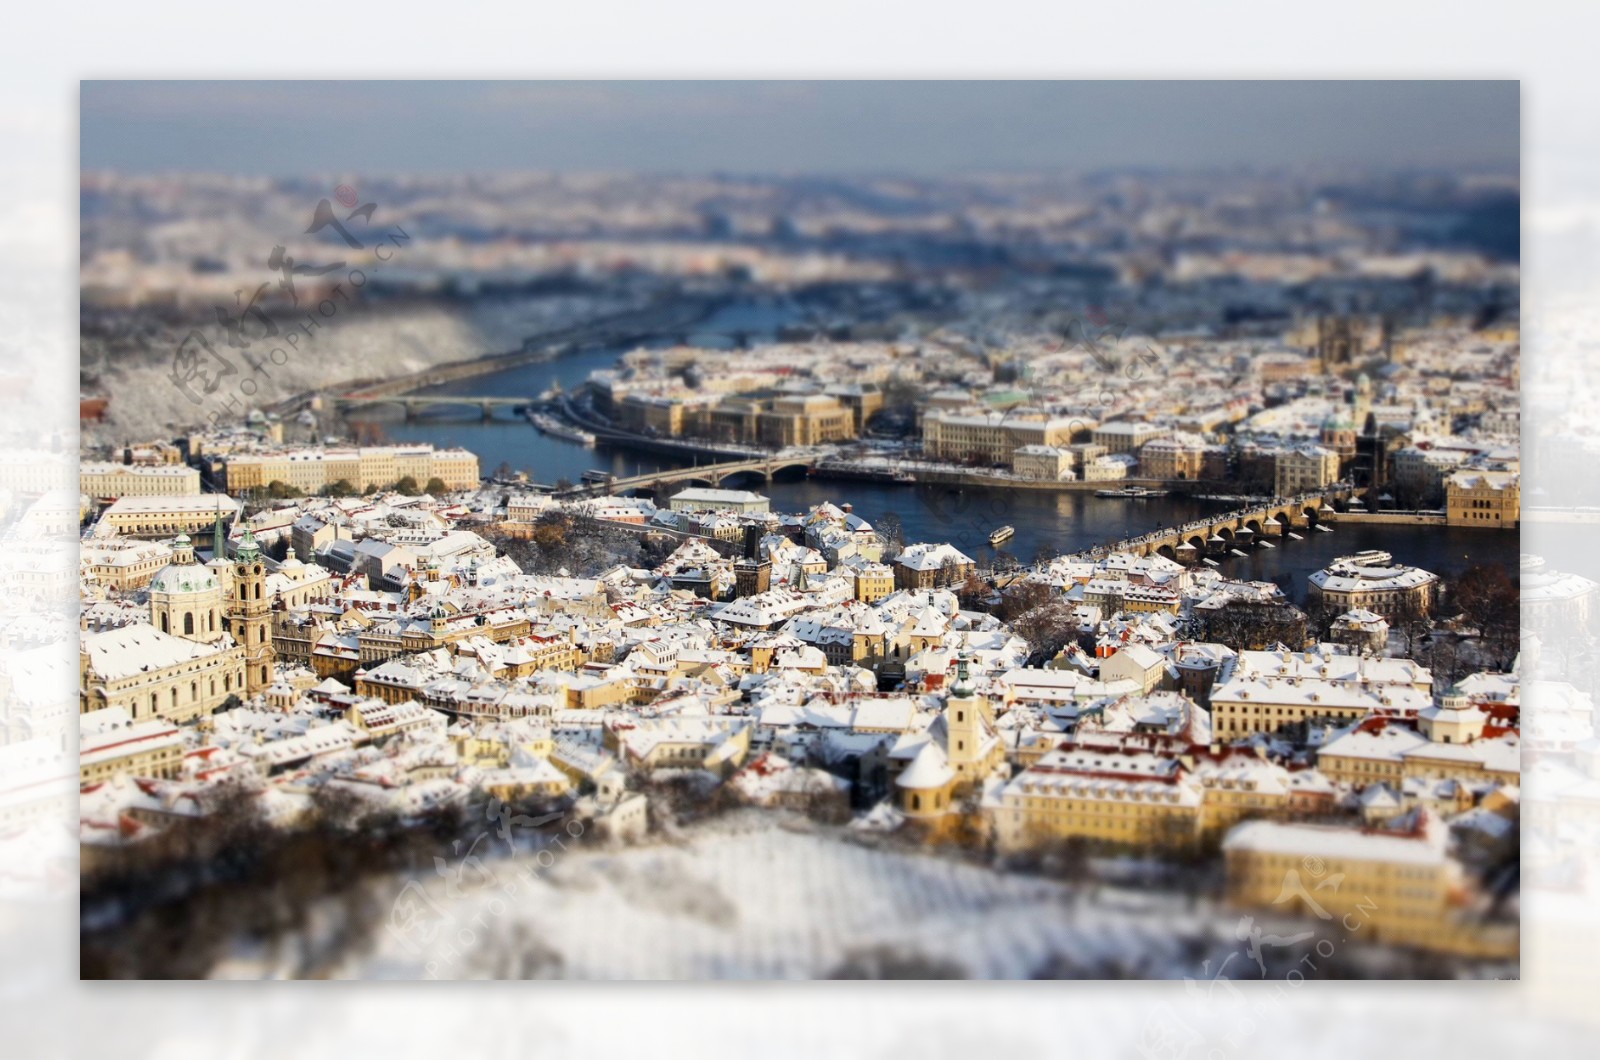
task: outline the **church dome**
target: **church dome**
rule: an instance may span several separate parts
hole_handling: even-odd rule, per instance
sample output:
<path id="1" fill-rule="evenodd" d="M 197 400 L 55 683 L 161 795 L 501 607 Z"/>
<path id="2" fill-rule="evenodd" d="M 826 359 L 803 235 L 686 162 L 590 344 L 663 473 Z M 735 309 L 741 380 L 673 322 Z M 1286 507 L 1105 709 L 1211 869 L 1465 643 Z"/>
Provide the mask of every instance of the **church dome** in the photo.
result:
<path id="1" fill-rule="evenodd" d="M 191 540 L 186 534 L 180 534 L 173 541 L 173 561 L 159 571 L 149 585 L 150 592 L 168 594 L 198 593 L 218 589 L 219 582 L 211 569 L 197 562 L 194 555 Z"/>
<path id="2" fill-rule="evenodd" d="M 213 571 L 205 565 L 194 563 L 168 565 L 160 570 L 150 584 L 150 591 L 169 594 L 194 593 L 210 591 L 218 588 L 219 584 Z"/>

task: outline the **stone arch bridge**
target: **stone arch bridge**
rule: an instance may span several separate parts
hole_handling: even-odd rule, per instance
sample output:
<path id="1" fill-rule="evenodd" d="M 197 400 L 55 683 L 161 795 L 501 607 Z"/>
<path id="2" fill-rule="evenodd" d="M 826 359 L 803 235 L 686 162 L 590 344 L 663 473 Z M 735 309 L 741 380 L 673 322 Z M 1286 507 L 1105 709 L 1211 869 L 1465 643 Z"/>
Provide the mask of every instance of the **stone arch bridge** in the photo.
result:
<path id="1" fill-rule="evenodd" d="M 777 472 L 798 469 L 809 472 L 817 459 L 812 456 L 793 457 L 761 457 L 670 469 L 624 477 L 616 477 L 604 482 L 582 484 L 556 494 L 565 497 L 624 494 L 637 490 L 646 490 L 665 485 L 700 485 L 719 488 L 726 480 L 739 476 L 750 476 L 769 484 Z"/>
<path id="2" fill-rule="evenodd" d="M 1099 558 L 1114 552 L 1129 552 L 1145 556 L 1158 554 L 1181 562 L 1196 562 L 1208 556 L 1226 554 L 1264 540 L 1272 540 L 1296 531 L 1334 522 L 1338 513 L 1332 505 L 1348 501 L 1360 492 L 1347 485 L 1339 485 L 1323 490 L 1265 502 L 1246 508 L 1204 517 L 1173 527 L 1164 527 L 1085 553 L 1089 558 Z"/>

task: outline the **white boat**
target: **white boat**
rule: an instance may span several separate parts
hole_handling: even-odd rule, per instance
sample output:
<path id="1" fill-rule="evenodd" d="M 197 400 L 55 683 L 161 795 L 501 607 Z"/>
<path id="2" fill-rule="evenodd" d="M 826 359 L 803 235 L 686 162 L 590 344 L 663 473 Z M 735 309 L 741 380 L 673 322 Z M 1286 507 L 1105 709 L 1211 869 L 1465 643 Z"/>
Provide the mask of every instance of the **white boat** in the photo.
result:
<path id="1" fill-rule="evenodd" d="M 1014 527 L 1007 525 L 997 529 L 990 534 L 988 540 L 992 546 L 997 546 L 1013 537 L 1015 533 Z"/>
<path id="2" fill-rule="evenodd" d="M 1293 532 L 1288 532 L 1287 536 L 1292 539 L 1298 541 L 1304 540 L 1302 536 L 1298 534 Z"/>
<path id="3" fill-rule="evenodd" d="M 545 435 L 571 441 L 586 447 L 593 447 L 597 437 L 591 433 L 572 426 L 552 416 L 542 413 L 529 413 L 528 419 L 539 431 Z"/>
<path id="4" fill-rule="evenodd" d="M 1270 542 L 1264 540 L 1259 542 L 1259 546 L 1263 548 L 1270 549 L 1274 549 L 1277 547 Z"/>
<path id="5" fill-rule="evenodd" d="M 1315 524 L 1314 529 L 1319 532 L 1325 532 L 1329 533 L 1333 532 L 1332 528 L 1326 526 L 1321 524 Z"/>
<path id="6" fill-rule="evenodd" d="M 1247 554 L 1239 549 L 1231 549 L 1229 554 L 1243 558 L 1247 558 Z"/>

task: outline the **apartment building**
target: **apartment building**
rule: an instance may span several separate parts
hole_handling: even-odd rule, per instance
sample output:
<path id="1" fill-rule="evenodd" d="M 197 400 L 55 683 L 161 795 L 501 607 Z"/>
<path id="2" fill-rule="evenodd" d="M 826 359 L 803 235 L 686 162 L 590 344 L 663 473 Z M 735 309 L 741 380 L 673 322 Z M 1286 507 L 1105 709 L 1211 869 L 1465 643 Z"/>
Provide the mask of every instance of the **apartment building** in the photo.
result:
<path id="1" fill-rule="evenodd" d="M 119 498 L 108 507 L 102 517 L 102 522 L 121 535 L 130 537 L 169 538 L 185 533 L 192 534 L 211 528 L 219 517 L 230 523 L 238 514 L 239 504 L 231 498 L 222 494 L 197 494 L 193 495 L 162 495 Z"/>
<path id="2" fill-rule="evenodd" d="M 316 448 L 265 453 L 231 453 L 222 459 L 227 491 L 235 496 L 281 483 L 301 495 L 314 495 L 342 481 L 359 491 L 387 488 L 407 477 L 415 481 L 420 490 L 437 477 L 448 491 L 474 489 L 479 483 L 478 456 L 464 449 L 436 450 L 428 445 L 345 448 Z"/>
<path id="3" fill-rule="evenodd" d="M 149 778 L 173 778 L 178 775 L 184 754 L 184 740 L 178 726 L 163 718 L 148 718 L 136 723 L 126 709 L 117 707 L 84 714 L 79 723 L 80 753 L 80 785 L 85 786 L 110 779 L 118 775 Z"/>
<path id="4" fill-rule="evenodd" d="M 1011 467 L 1014 474 L 1028 479 L 1048 481 L 1072 480 L 1076 477 L 1074 469 L 1074 454 L 1067 448 L 1051 445 L 1025 445 L 1012 450 Z"/>
<path id="5" fill-rule="evenodd" d="M 1020 448 L 1032 446 L 1060 447 L 1071 442 L 1078 423 L 1072 420 L 1014 413 L 930 411 L 922 419 L 922 442 L 924 455 L 932 459 L 1012 467 L 1014 453 Z"/>
<path id="6" fill-rule="evenodd" d="M 1334 450 L 1318 445 L 1303 445 L 1278 450 L 1274 460 L 1274 487 L 1276 497 L 1291 497 L 1318 489 L 1340 480 L 1340 458 Z"/>
<path id="7" fill-rule="evenodd" d="M 1517 528 L 1520 518 L 1520 475 L 1517 471 L 1459 470 L 1450 474 L 1445 481 L 1447 525 L 1489 528 Z"/>
<path id="8" fill-rule="evenodd" d="M 86 462 L 80 465 L 80 492 L 94 501 L 110 501 L 121 497 L 188 496 L 198 495 L 201 491 L 200 474 L 198 469 L 179 464 L 145 466 L 105 462 Z"/>
<path id="9" fill-rule="evenodd" d="M 1460 900 L 1464 887 L 1459 865 L 1448 857 L 1443 830 L 1425 816 L 1421 824 L 1405 832 L 1354 831 L 1341 827 L 1253 820 L 1232 830 L 1223 843 L 1228 897 L 1232 904 L 1328 921 L 1340 934 L 1458 954 L 1486 957 L 1513 957 L 1518 950 L 1515 924 L 1485 925 L 1473 922 Z"/>
<path id="10" fill-rule="evenodd" d="M 1146 443 L 1138 450 L 1141 477 L 1168 480 L 1219 480 L 1227 476 L 1227 451 L 1225 447 L 1207 443 L 1198 435 L 1184 432 L 1154 439 Z"/>
<path id="11" fill-rule="evenodd" d="M 1437 575 L 1422 569 L 1394 563 L 1391 554 L 1373 550 L 1337 559 L 1327 567 L 1312 574 L 1308 580 L 1308 594 L 1312 605 L 1320 604 L 1342 613 L 1354 610 L 1368 611 L 1392 621 L 1407 612 L 1423 611 L 1432 606 L 1439 584 Z"/>
<path id="12" fill-rule="evenodd" d="M 1091 439 L 1094 444 L 1103 445 L 1109 454 L 1131 453 L 1136 454 L 1148 443 L 1156 439 L 1166 437 L 1174 433 L 1172 428 L 1150 423 L 1126 421 L 1110 421 L 1097 425 L 1092 432 Z"/>

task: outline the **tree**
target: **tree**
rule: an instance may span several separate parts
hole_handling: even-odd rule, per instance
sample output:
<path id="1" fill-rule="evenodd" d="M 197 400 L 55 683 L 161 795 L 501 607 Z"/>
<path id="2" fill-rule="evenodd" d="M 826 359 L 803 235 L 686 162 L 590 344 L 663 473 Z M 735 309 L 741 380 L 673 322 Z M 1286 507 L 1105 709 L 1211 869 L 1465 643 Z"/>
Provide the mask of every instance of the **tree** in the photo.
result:
<path id="1" fill-rule="evenodd" d="M 1013 625 L 1013 630 L 1029 644 L 1032 659 L 1041 661 L 1053 658 L 1077 638 L 1079 623 L 1069 602 L 1063 597 L 1020 617 Z"/>
<path id="2" fill-rule="evenodd" d="M 1389 617 L 1392 630 L 1400 634 L 1404 640 L 1406 656 L 1414 656 L 1417 646 L 1433 631 L 1433 608 L 1430 602 L 1416 594 L 1407 592 L 1401 595 L 1392 608 Z"/>
<path id="3" fill-rule="evenodd" d="M 958 597 L 962 608 L 969 610 L 976 610 L 988 598 L 990 591 L 990 586 L 976 575 L 976 570 L 968 573 L 966 578 L 958 590 Z"/>
<path id="4" fill-rule="evenodd" d="M 893 512 L 886 512 L 874 519 L 874 528 L 878 538 L 883 547 L 883 556 L 885 560 L 892 559 L 904 546 L 904 533 L 902 520 L 898 514 Z"/>
<path id="5" fill-rule="evenodd" d="M 393 488 L 395 492 L 411 496 L 417 495 L 420 491 L 417 481 L 413 476 L 407 475 L 397 480 L 394 484 Z"/>
<path id="6" fill-rule="evenodd" d="M 1516 587 L 1504 569 L 1497 565 L 1478 564 L 1468 568 L 1456 581 L 1453 594 L 1454 604 L 1470 627 L 1477 630 L 1481 647 L 1500 669 L 1506 667 L 1520 646 L 1520 598 Z"/>
<path id="7" fill-rule="evenodd" d="M 1012 622 L 1024 614 L 1045 605 L 1058 595 L 1053 586 L 1047 582 L 1030 579 L 1019 579 L 1006 587 L 1001 596 L 1001 602 L 996 614 L 1005 622 Z"/>
<path id="8" fill-rule="evenodd" d="M 921 396 L 922 388 L 917 381 L 904 377 L 897 370 L 882 384 L 883 408 L 887 411 L 905 409 L 912 410 Z"/>
<path id="9" fill-rule="evenodd" d="M 1320 593 L 1312 593 L 1307 605 L 1306 611 L 1308 630 L 1312 639 L 1318 642 L 1326 641 L 1330 636 L 1332 624 L 1343 612 L 1329 601 Z"/>
<path id="10" fill-rule="evenodd" d="M 1308 621 L 1306 613 L 1286 601 L 1265 602 L 1233 600 L 1223 606 L 1207 612 L 1202 622 L 1204 639 L 1223 644 L 1236 650 L 1264 650 L 1280 643 L 1297 650 L 1306 644 Z"/>
<path id="11" fill-rule="evenodd" d="M 436 496 L 449 492 L 447 485 L 439 476 L 433 476 L 428 479 L 424 487 L 424 492 Z"/>
<path id="12" fill-rule="evenodd" d="M 1457 634 L 1447 631 L 1434 631 L 1429 641 L 1426 664 L 1441 687 L 1449 687 L 1466 674 L 1468 664 L 1462 650 L 1461 640 Z"/>
<path id="13" fill-rule="evenodd" d="M 321 492 L 326 496 L 335 497 L 348 497 L 356 494 L 356 490 L 353 484 L 347 479 L 340 479 L 325 486 Z"/>
<path id="14" fill-rule="evenodd" d="M 280 480 L 273 480 L 266 486 L 266 495 L 272 499 L 286 499 L 298 496 L 300 492 Z"/>

